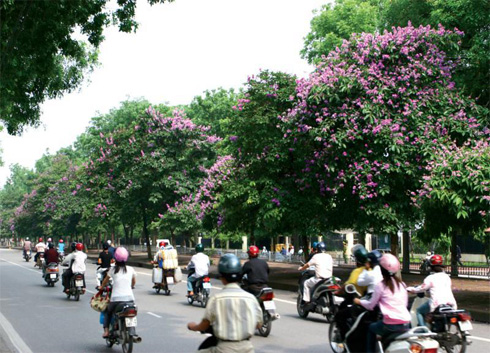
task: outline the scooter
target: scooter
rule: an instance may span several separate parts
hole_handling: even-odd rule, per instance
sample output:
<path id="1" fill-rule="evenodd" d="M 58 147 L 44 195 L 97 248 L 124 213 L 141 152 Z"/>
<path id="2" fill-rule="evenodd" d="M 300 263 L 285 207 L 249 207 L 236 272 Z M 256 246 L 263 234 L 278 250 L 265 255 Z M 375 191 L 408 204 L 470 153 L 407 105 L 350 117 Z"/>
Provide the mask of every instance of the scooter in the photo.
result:
<path id="1" fill-rule="evenodd" d="M 280 318 L 280 315 L 276 311 L 276 307 L 273 298 L 274 298 L 273 289 L 269 287 L 264 287 L 256 297 L 259 303 L 263 313 L 263 321 L 262 326 L 258 328 L 258 332 L 260 336 L 266 337 L 270 334 L 272 326 L 272 321 Z"/>
<path id="2" fill-rule="evenodd" d="M 23 257 L 27 263 L 28 262 L 29 262 L 31 258 L 31 252 L 29 251 L 24 250 Z"/>
<path id="3" fill-rule="evenodd" d="M 441 347 L 445 349 L 449 353 L 456 352 L 463 353 L 466 351 L 466 347 L 473 342 L 466 338 L 470 336 L 469 332 L 473 329 L 471 321 L 471 315 L 465 310 L 456 310 L 447 305 L 441 305 L 433 312 L 426 315 L 425 320 L 427 326 L 432 332 L 436 333 L 434 339 L 438 341 Z M 425 296 L 425 293 L 418 293 L 412 304 L 410 311 L 412 319 L 411 318 L 412 327 L 416 326 L 418 322 L 417 317 L 417 308 L 423 304 L 428 302 L 429 298 Z"/>
<path id="4" fill-rule="evenodd" d="M 99 267 L 96 268 L 95 276 L 96 278 L 96 285 L 95 289 L 98 290 L 107 273 L 109 269 L 110 268 L 103 268 L 99 266 Z M 109 283 L 112 288 L 113 281 L 113 278 L 111 277 L 110 276 Z"/>
<path id="5" fill-rule="evenodd" d="M 33 266 L 36 267 L 36 266 L 40 269 L 42 269 L 43 264 L 44 260 L 44 252 L 39 252 L 37 257 L 36 264 Z"/>
<path id="6" fill-rule="evenodd" d="M 67 299 L 71 299 L 70 298 L 72 295 L 76 301 L 79 301 L 80 295 L 86 294 L 85 293 L 84 278 L 84 274 L 82 273 L 74 273 L 71 278 L 69 284 L 68 293 L 66 293 L 67 295 Z"/>
<path id="7" fill-rule="evenodd" d="M 308 273 L 312 270 L 309 269 L 302 272 L 302 275 L 299 280 L 299 285 L 297 301 L 297 311 L 300 317 L 306 318 L 310 312 L 316 313 L 324 315 L 329 323 L 332 321 L 338 309 L 338 301 L 332 293 L 342 288 L 339 285 L 341 281 L 338 277 L 332 277 L 325 279 L 323 279 L 317 283 L 315 285 L 311 291 L 311 301 L 307 305 L 303 300 L 303 294 L 305 278 L 311 275 Z"/>
<path id="8" fill-rule="evenodd" d="M 174 279 L 174 269 L 163 269 L 159 268 L 157 264 L 154 265 L 152 276 L 152 280 L 154 284 L 153 288 L 158 295 L 162 289 L 165 295 L 169 295 L 175 284 Z"/>
<path id="9" fill-rule="evenodd" d="M 405 332 L 399 332 L 382 338 L 378 337 L 376 346 L 377 352 L 384 353 L 411 353 L 415 352 L 432 353 L 437 353 L 439 346 L 438 342 L 432 338 L 437 334 L 431 332 L 427 327 L 415 327 Z M 367 311 L 352 304 L 347 304 L 353 306 L 353 313 L 357 312 L 357 317 L 352 321 L 347 321 L 348 329 L 344 339 L 342 339 L 339 328 L 335 320 L 330 324 L 329 335 L 330 347 L 334 353 L 345 353 L 356 352 L 365 350 L 365 339 L 370 321 L 371 312 Z M 353 285 L 350 284 L 344 288 L 350 299 L 360 296 Z"/>
<path id="10" fill-rule="evenodd" d="M 114 312 L 113 318 L 109 328 L 109 337 L 105 338 L 107 347 L 111 347 L 115 344 L 120 344 L 124 353 L 131 353 L 133 349 L 133 343 L 140 343 L 143 339 L 136 334 L 137 320 L 137 306 L 132 302 L 123 303 L 117 306 Z"/>
<path id="11" fill-rule="evenodd" d="M 203 308 L 206 307 L 209 297 L 211 288 L 210 277 L 208 275 L 201 277 L 197 278 L 193 285 L 193 295 L 187 297 L 188 303 L 192 305 L 194 301 L 200 303 Z"/>
<path id="12" fill-rule="evenodd" d="M 54 287 L 55 283 L 60 280 L 59 279 L 59 268 L 57 263 L 55 262 L 50 262 L 44 269 L 43 277 L 48 286 Z"/>

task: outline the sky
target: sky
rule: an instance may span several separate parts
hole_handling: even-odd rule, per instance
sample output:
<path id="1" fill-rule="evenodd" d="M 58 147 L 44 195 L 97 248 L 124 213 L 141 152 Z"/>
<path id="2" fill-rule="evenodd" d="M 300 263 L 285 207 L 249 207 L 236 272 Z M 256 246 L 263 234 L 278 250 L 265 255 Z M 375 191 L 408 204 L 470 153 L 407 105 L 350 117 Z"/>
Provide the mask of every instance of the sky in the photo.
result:
<path id="1" fill-rule="evenodd" d="M 310 22 L 314 15 L 312 11 L 319 8 L 329 0 L 177 0 L 173 3 L 150 6 L 145 0 L 137 0 L 136 19 L 140 26 L 136 33 L 119 33 L 117 28 L 106 29 L 99 56 L 100 65 L 89 75 L 80 89 L 59 99 L 46 101 L 42 106 L 41 125 L 38 129 L 30 127 L 20 136 L 10 136 L 4 131 L 0 133 L 0 145 L 4 166 L 0 168 L 0 186 L 4 185 L 10 174 L 9 166 L 16 163 L 33 170 L 37 160 L 47 151 L 51 154 L 74 143 L 77 137 L 84 132 L 89 125 L 92 117 L 107 113 L 112 109 L 119 107 L 120 102 L 130 99 L 144 98 L 154 104 L 166 103 L 170 105 L 187 104 L 205 91 L 222 87 L 226 89 L 242 87 L 248 77 L 258 73 L 262 69 L 287 72 L 305 78 L 313 69 L 299 54 L 304 42 L 304 38 L 310 29 Z"/>

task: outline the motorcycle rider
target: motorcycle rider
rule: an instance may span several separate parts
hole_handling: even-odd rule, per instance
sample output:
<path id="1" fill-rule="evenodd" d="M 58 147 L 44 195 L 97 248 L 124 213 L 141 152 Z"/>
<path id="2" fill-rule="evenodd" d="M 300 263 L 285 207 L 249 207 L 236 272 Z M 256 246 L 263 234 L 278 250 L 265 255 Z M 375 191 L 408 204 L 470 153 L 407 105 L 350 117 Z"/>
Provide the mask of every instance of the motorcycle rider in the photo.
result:
<path id="1" fill-rule="evenodd" d="M 28 250 L 29 252 L 29 256 L 31 256 L 31 251 L 32 243 L 29 239 L 29 237 L 26 237 L 24 241 L 23 248 L 23 254 L 24 258 L 25 256 Z"/>
<path id="2" fill-rule="evenodd" d="M 54 244 L 52 243 L 48 243 L 48 249 L 45 253 L 45 260 L 43 264 L 43 276 L 46 268 L 50 263 L 54 263 L 58 264 L 59 262 L 59 256 L 58 251 L 54 248 Z"/>
<path id="3" fill-rule="evenodd" d="M 452 291 L 452 287 L 451 278 L 444 271 L 443 259 L 441 255 L 434 254 L 436 255 L 431 256 L 429 263 L 433 273 L 426 277 L 421 285 L 414 287 L 408 287 L 406 291 L 413 293 L 419 293 L 429 291 L 430 295 L 430 300 L 417 308 L 417 318 L 419 326 L 425 326 L 425 315 L 435 310 L 439 305 L 446 304 L 451 306 L 455 309 L 457 309 L 457 304 Z"/>
<path id="4" fill-rule="evenodd" d="M 58 247 L 58 251 L 61 256 L 64 256 L 64 249 L 65 245 L 63 239 L 60 239 L 59 242 Z"/>
<path id="5" fill-rule="evenodd" d="M 108 244 L 109 248 L 108 247 L 109 251 L 108 249 L 109 254 L 114 257 L 115 248 L 111 245 L 112 243 L 112 241 L 111 240 L 107 240 L 106 243 Z"/>
<path id="6" fill-rule="evenodd" d="M 114 311 L 119 304 L 124 303 L 133 303 L 135 299 L 132 289 L 133 289 L 136 283 L 136 273 L 133 267 L 125 265 L 129 257 L 129 253 L 125 247 L 119 247 L 115 249 L 114 254 L 115 266 L 110 268 L 99 289 L 99 294 L 102 294 L 103 288 L 105 288 L 112 277 L 113 281 L 112 292 L 108 307 L 104 317 L 103 329 L 104 328 L 103 338 L 107 338 L 109 335 L 109 328 Z"/>
<path id="7" fill-rule="evenodd" d="M 220 353 L 228 353 L 232 352 L 249 353 L 255 352 L 250 338 L 254 335 L 255 331 L 262 323 L 262 311 L 255 297 L 251 294 L 241 289 L 238 284 L 241 279 L 241 266 L 240 261 L 234 254 L 226 254 L 221 257 L 218 266 L 218 270 L 220 274 L 220 279 L 224 286 L 223 290 L 212 295 L 207 303 L 204 315 L 200 323 L 190 322 L 187 326 L 188 330 L 204 332 L 212 328 L 218 344 L 210 348 L 205 352 Z"/>
<path id="8" fill-rule="evenodd" d="M 408 300 L 408 296 L 405 285 L 396 275 L 400 268 L 400 264 L 397 258 L 391 254 L 384 254 L 380 260 L 380 264 L 383 280 L 376 285 L 373 293 L 371 299 L 354 299 L 354 303 L 360 305 L 369 310 L 373 310 L 378 304 L 384 319 L 370 324 L 367 339 L 367 353 L 375 352 L 376 335 L 384 336 L 398 332 L 402 333 L 408 330 L 411 317 L 407 308 Z"/>
<path id="9" fill-rule="evenodd" d="M 307 305 L 310 301 L 310 292 L 314 285 L 323 279 L 331 277 L 333 272 L 333 264 L 332 257 L 326 253 L 326 247 L 324 242 L 319 242 L 316 248 L 317 252 L 314 257 L 305 264 L 297 269 L 300 271 L 303 271 L 311 266 L 315 266 L 315 276 L 308 279 L 304 282 L 303 299 Z"/>
<path id="10" fill-rule="evenodd" d="M 43 242 L 43 238 L 41 237 L 37 240 L 39 241 L 35 246 L 36 254 L 34 258 L 34 268 L 37 264 L 38 258 L 39 258 L 40 254 L 45 252 L 46 246 L 47 245 Z"/>
<path id="11" fill-rule="evenodd" d="M 66 256 L 62 263 L 62 266 L 69 265 L 69 268 L 63 272 L 62 277 L 62 284 L 64 288 L 63 291 L 68 294 L 71 277 L 75 273 L 80 273 L 84 274 L 86 270 L 86 263 L 87 255 L 83 251 L 83 244 L 79 243 L 72 243 L 72 252 Z M 84 294 L 86 285 L 84 276 L 84 287 L 83 292 Z"/>
<path id="12" fill-rule="evenodd" d="M 249 247 L 248 253 L 249 259 L 243 266 L 242 273 L 242 279 L 245 275 L 247 276 L 241 288 L 252 294 L 257 296 L 260 293 L 261 289 L 267 286 L 269 273 L 269 267 L 266 261 L 258 258 L 259 250 L 257 246 L 253 245 Z"/>
<path id="13" fill-rule="evenodd" d="M 113 262 L 114 264 L 114 260 L 113 256 L 109 253 L 109 244 L 105 243 L 103 245 L 103 251 L 99 253 L 99 256 L 97 262 L 99 266 L 99 267 L 96 272 L 101 272 L 102 274 L 102 280 L 106 275 Z M 101 283 L 99 283 L 99 277 L 97 277 L 97 285 L 96 289 L 100 289 L 97 287 L 99 287 Z"/>
<path id="14" fill-rule="evenodd" d="M 209 274 L 210 261 L 208 256 L 203 252 L 204 248 L 203 244 L 197 244 L 195 248 L 196 254 L 193 255 L 187 266 L 187 269 L 190 270 L 188 278 L 187 283 L 188 296 L 193 296 L 194 294 L 193 290 L 195 282 L 200 278 Z"/>
<path id="15" fill-rule="evenodd" d="M 155 254 L 154 259 L 151 263 L 156 264 L 162 269 L 163 274 L 162 283 L 166 284 L 166 278 L 168 273 L 175 270 L 178 266 L 178 256 L 176 251 L 173 246 L 162 240 L 159 244 L 160 250 Z M 154 288 L 158 285 L 156 285 L 152 288 Z"/>
<path id="16" fill-rule="evenodd" d="M 367 261 L 365 264 L 365 268 L 360 274 L 357 281 L 358 285 L 367 287 L 366 294 L 367 297 L 370 297 L 374 291 L 375 285 L 383 280 L 383 277 L 381 273 L 381 269 L 379 265 L 379 261 L 382 257 L 382 253 L 377 250 L 373 250 L 367 254 Z"/>
<path id="17" fill-rule="evenodd" d="M 310 251 L 307 262 L 308 262 L 312 259 L 315 254 L 317 254 L 317 248 L 318 242 L 313 242 L 312 245 L 311 251 Z"/>

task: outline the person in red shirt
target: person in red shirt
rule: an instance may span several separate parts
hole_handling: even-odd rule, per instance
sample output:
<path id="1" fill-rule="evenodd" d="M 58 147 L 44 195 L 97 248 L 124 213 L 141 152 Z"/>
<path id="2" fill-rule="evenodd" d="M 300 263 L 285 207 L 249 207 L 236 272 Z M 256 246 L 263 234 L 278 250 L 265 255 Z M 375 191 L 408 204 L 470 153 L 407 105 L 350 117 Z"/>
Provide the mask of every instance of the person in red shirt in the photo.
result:
<path id="1" fill-rule="evenodd" d="M 44 267 L 45 267 L 51 263 L 59 263 L 59 256 L 58 251 L 54 248 L 54 244 L 53 243 L 49 243 L 48 245 L 48 249 L 45 253 L 45 262 Z"/>

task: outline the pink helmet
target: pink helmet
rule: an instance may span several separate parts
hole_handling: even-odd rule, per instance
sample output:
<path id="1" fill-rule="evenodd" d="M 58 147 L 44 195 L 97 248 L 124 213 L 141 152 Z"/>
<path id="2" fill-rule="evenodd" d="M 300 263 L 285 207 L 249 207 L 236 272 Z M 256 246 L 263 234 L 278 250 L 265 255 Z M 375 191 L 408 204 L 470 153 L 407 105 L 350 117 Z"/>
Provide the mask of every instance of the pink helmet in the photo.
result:
<path id="1" fill-rule="evenodd" d="M 390 275 L 393 275 L 400 270 L 400 263 L 399 261 L 394 255 L 390 254 L 383 254 L 383 255 L 379 261 L 380 266 L 390 273 Z"/>
<path id="2" fill-rule="evenodd" d="M 122 247 L 117 247 L 114 253 L 114 259 L 118 262 L 125 262 L 128 260 L 129 256 L 128 250 L 126 248 Z"/>

